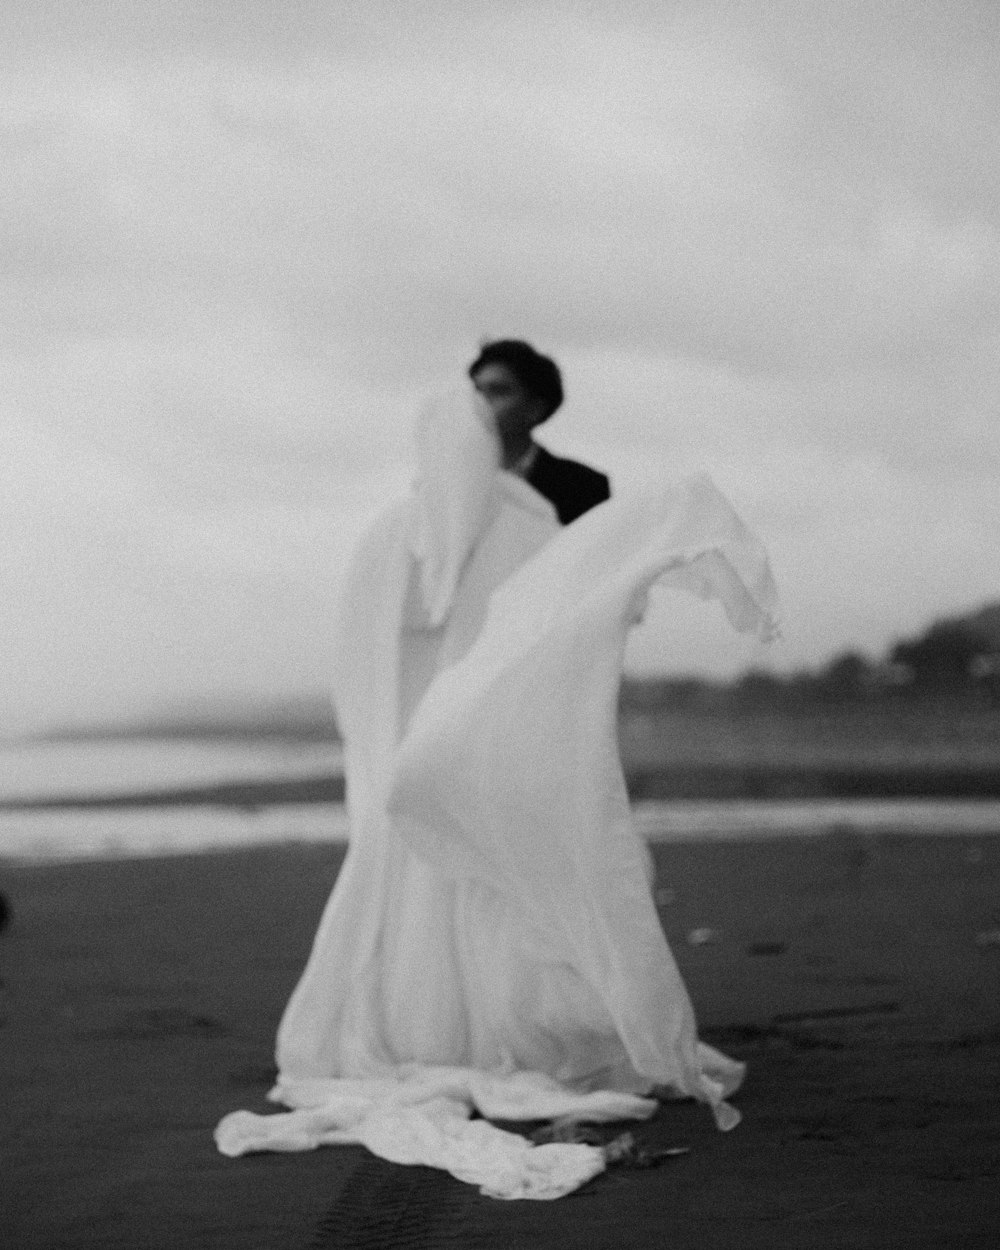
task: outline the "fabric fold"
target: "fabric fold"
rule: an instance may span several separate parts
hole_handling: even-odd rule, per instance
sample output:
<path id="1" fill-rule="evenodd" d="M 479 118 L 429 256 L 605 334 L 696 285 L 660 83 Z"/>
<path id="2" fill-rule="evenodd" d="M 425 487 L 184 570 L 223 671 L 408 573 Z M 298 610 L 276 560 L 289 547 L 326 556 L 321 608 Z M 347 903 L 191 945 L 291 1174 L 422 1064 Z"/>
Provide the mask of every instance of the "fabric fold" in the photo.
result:
<path id="1" fill-rule="evenodd" d="M 479 1106 L 474 1087 L 483 1080 L 481 1074 L 469 1073 L 464 1083 L 459 1073 L 445 1073 L 435 1081 L 433 1074 L 421 1073 L 415 1088 L 386 1091 L 384 1082 L 372 1082 L 368 1099 L 359 1092 L 364 1083 L 342 1083 L 355 1088 L 339 1093 L 328 1090 L 320 1107 L 264 1116 L 242 1111 L 230 1114 L 218 1126 L 215 1136 L 220 1152 L 231 1157 L 258 1151 L 294 1152 L 329 1145 L 360 1144 L 391 1163 L 439 1167 L 493 1198 L 551 1200 L 572 1192 L 606 1168 L 602 1149 L 584 1143 L 534 1143 L 485 1119 L 470 1119 L 473 1109 L 499 1117 L 522 1106 L 517 1099 L 492 1102 L 487 1095 Z M 530 1092 L 522 1079 L 519 1093 L 529 1101 L 565 1109 L 573 1106 L 573 1100 L 543 1087 Z M 604 1119 L 607 1106 L 597 1106 L 591 1114 L 576 1100 L 582 1118 Z"/>
<path id="2" fill-rule="evenodd" d="M 487 521 L 492 481 L 500 466 L 500 448 L 481 399 L 468 383 L 431 398 L 420 411 L 416 425 L 417 470 L 408 525 L 408 543 L 418 565 L 423 608 L 430 628 L 441 625 L 449 612 L 464 566 Z"/>

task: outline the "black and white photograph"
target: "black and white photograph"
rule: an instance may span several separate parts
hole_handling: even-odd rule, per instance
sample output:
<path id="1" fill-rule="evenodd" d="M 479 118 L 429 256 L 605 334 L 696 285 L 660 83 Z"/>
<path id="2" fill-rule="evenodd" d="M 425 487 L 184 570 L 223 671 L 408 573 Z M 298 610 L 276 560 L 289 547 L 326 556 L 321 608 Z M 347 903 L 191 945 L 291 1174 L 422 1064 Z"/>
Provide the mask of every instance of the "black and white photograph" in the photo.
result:
<path id="1" fill-rule="evenodd" d="M 0 1100 L 0 1244 L 11 1250 L 663 1250 L 995 1250 L 1000 1225 L 1000 4 L 984 0 L 6 0 L 0 6 Z"/>

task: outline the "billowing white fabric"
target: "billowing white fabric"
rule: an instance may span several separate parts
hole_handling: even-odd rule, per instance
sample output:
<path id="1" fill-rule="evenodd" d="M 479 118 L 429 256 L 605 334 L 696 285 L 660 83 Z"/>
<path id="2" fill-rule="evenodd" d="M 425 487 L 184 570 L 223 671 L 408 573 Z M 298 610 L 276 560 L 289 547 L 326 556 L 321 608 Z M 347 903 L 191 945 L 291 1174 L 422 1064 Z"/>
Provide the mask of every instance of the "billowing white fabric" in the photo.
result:
<path id="1" fill-rule="evenodd" d="M 452 389 L 428 402 L 417 417 L 416 432 L 417 473 L 411 501 L 408 538 L 411 551 L 416 558 L 423 605 L 429 626 L 440 626 L 450 610 L 462 571 L 473 547 L 483 529 L 490 502 L 491 484 L 499 466 L 499 447 L 480 396 L 466 387 Z"/>
<path id="2" fill-rule="evenodd" d="M 657 918 L 649 887 L 647 853 L 631 824 L 616 738 L 617 697 L 625 638 L 654 582 L 719 599 L 734 627 L 767 636 L 774 630 L 775 592 L 763 551 L 723 498 L 704 476 L 609 501 L 561 531 L 549 502 L 483 455 L 482 422 L 468 395 L 427 408 L 419 430 L 423 447 L 469 447 L 479 498 L 442 499 L 458 464 L 442 477 L 424 469 L 412 497 L 385 514 L 362 542 L 345 583 L 336 636 L 335 701 L 345 741 L 351 844 L 308 962 L 278 1030 L 279 1076 L 272 1098 L 293 1109 L 284 1115 L 227 1117 L 216 1131 L 221 1150 L 301 1149 L 331 1141 L 361 1141 L 387 1158 L 395 1140 L 410 1161 L 440 1166 L 500 1197 L 556 1197 L 604 1166 L 602 1152 L 583 1146 L 553 1153 L 470 1117 L 615 1119 L 648 1117 L 654 1085 L 708 1102 L 724 1129 L 740 1118 L 724 1099 L 741 1083 L 743 1067 L 697 1041 L 692 1006 Z"/>

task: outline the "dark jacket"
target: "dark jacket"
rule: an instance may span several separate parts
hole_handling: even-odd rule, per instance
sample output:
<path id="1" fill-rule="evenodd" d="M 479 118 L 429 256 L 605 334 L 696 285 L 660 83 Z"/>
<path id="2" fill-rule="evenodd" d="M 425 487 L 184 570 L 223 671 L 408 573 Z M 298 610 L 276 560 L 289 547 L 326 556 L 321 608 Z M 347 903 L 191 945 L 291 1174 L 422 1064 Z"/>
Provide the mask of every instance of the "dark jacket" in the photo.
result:
<path id="1" fill-rule="evenodd" d="M 607 476 L 579 462 L 554 456 L 539 444 L 539 449 L 533 465 L 526 475 L 527 482 L 554 505 L 561 524 L 567 525 L 595 506 L 610 498 L 610 484 Z"/>

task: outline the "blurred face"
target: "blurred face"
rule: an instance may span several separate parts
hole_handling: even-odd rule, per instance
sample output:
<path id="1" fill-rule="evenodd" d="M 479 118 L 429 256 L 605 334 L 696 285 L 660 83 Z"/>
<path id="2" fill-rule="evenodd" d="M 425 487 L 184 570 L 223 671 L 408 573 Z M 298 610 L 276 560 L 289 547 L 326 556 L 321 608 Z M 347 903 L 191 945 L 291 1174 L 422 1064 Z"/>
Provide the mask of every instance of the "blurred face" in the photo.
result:
<path id="1" fill-rule="evenodd" d="M 526 390 L 509 367 L 499 363 L 490 363 L 479 369 L 472 379 L 475 388 L 484 400 L 493 418 L 498 435 L 504 441 L 528 438 L 531 430 L 545 418 L 544 406 L 541 400 Z"/>

